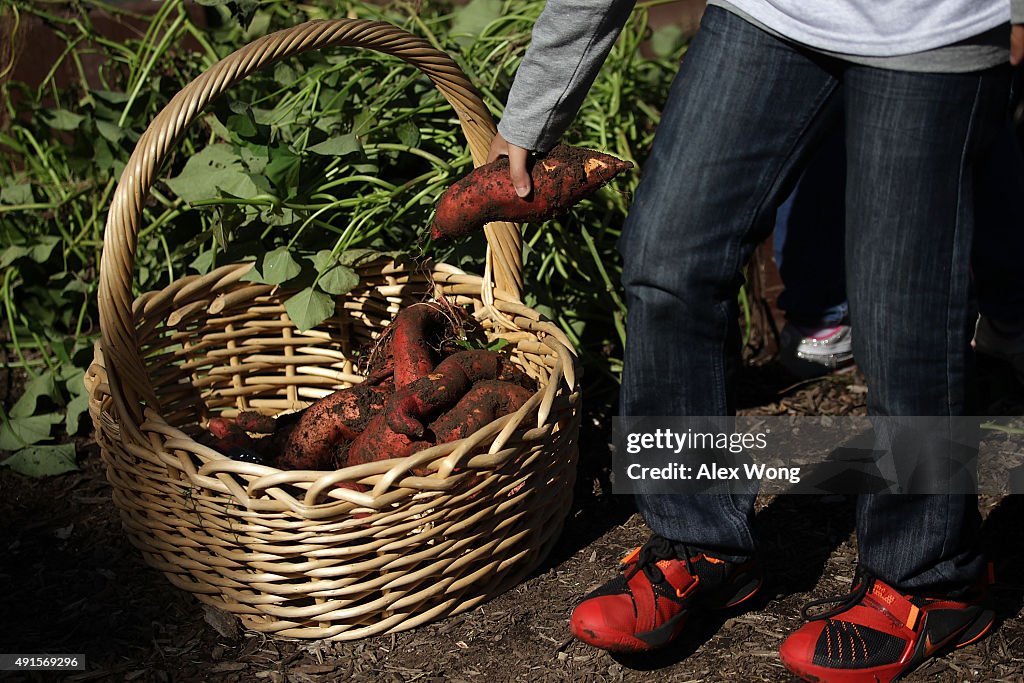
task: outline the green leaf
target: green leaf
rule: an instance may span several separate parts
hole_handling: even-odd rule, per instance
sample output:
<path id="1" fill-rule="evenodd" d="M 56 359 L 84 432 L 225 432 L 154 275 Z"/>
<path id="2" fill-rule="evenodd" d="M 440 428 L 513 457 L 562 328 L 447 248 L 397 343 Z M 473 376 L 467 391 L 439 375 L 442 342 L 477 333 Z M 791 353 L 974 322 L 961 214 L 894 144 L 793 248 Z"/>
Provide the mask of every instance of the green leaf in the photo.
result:
<path id="1" fill-rule="evenodd" d="M 22 449 L 0 464 L 10 468 L 18 473 L 37 478 L 57 475 L 78 470 L 75 457 L 75 448 L 73 444 L 68 444 L 36 446 Z"/>
<path id="2" fill-rule="evenodd" d="M 65 386 L 67 391 L 73 398 L 68 403 L 65 409 L 65 418 L 66 434 L 75 435 L 79 430 L 81 416 L 88 410 L 89 402 L 89 396 L 84 384 L 85 371 L 80 368 L 72 367 L 70 373 L 66 375 Z"/>
<path id="3" fill-rule="evenodd" d="M 316 290 L 312 287 L 308 287 L 285 301 L 284 305 L 287 313 L 300 331 L 306 331 L 316 326 L 332 315 L 335 309 L 335 300 L 324 292 Z"/>
<path id="4" fill-rule="evenodd" d="M 349 134 L 335 136 L 307 148 L 307 150 L 319 155 L 330 156 L 343 157 L 350 154 L 363 152 L 363 148 L 361 143 L 355 134 Z"/>
<path id="5" fill-rule="evenodd" d="M 245 199 L 252 198 L 262 193 L 242 163 L 241 157 L 230 144 L 217 143 L 206 147 L 188 160 L 179 175 L 166 181 L 167 185 L 180 197 L 190 203 L 217 198 L 223 193 Z"/>
<path id="6" fill-rule="evenodd" d="M 102 99 L 111 104 L 122 104 L 128 101 L 129 97 L 128 93 L 104 90 L 90 90 L 91 94 L 95 97 Z"/>
<path id="7" fill-rule="evenodd" d="M 89 398 L 87 394 L 76 395 L 67 405 L 65 420 L 66 431 L 68 435 L 74 435 L 79 432 L 81 416 L 88 411 L 89 403 Z"/>
<path id="8" fill-rule="evenodd" d="M 254 121 L 259 125 L 264 126 L 269 126 L 274 124 L 278 119 L 280 115 L 279 112 L 274 109 L 260 108 L 252 108 L 251 111 Z"/>
<path id="9" fill-rule="evenodd" d="M 674 54 L 685 42 L 685 36 L 682 30 L 678 25 L 672 24 L 666 24 L 654 30 L 651 35 L 650 44 L 653 51 L 658 57 L 668 57 Z"/>
<path id="10" fill-rule="evenodd" d="M 317 273 L 323 273 L 337 265 L 338 261 L 331 250 L 320 250 L 315 254 L 307 258 L 312 262 Z"/>
<path id="11" fill-rule="evenodd" d="M 359 275 L 351 268 L 343 265 L 339 265 L 329 270 L 320 277 L 318 281 L 319 286 L 326 292 L 333 295 L 341 295 L 349 292 L 359 285 L 360 281 Z"/>
<path id="12" fill-rule="evenodd" d="M 365 109 L 358 112 L 354 118 L 353 122 L 351 135 L 353 135 L 357 138 L 363 136 L 375 126 L 379 121 L 379 116 L 377 112 Z"/>
<path id="13" fill-rule="evenodd" d="M 26 204 L 32 203 L 34 200 L 32 192 L 31 185 L 27 183 L 21 184 L 7 184 L 0 192 L 0 203 L 11 205 Z"/>
<path id="14" fill-rule="evenodd" d="M 269 148 L 265 145 L 247 144 L 239 150 L 239 154 L 242 161 L 247 170 L 251 172 L 260 173 L 264 170 L 269 160 Z"/>
<path id="15" fill-rule="evenodd" d="M 49 438 L 52 426 L 63 421 L 63 417 L 56 413 L 46 413 L 44 414 L 18 418 L 8 417 L 0 428 L 0 450 L 13 451 L 39 442 Z"/>
<path id="16" fill-rule="evenodd" d="M 43 397 L 55 399 L 57 395 L 57 390 L 54 376 L 51 372 L 46 372 L 31 379 L 25 384 L 22 395 L 11 409 L 9 414 L 12 419 L 23 418 L 31 416 L 36 412 L 38 400 Z"/>
<path id="17" fill-rule="evenodd" d="M 0 252 L 0 267 L 7 267 L 18 259 L 27 256 L 30 252 L 28 248 L 20 245 L 13 245 L 8 247 L 2 252 Z"/>
<path id="18" fill-rule="evenodd" d="M 449 33 L 461 46 L 466 46 L 475 42 L 486 27 L 494 21 L 500 18 L 502 13 L 502 0 L 471 0 L 468 4 L 456 8 L 453 12 L 453 19 Z"/>
<path id="19" fill-rule="evenodd" d="M 339 255 L 336 262 L 341 265 L 354 266 L 384 256 L 397 256 L 397 252 L 382 252 L 378 250 L 362 248 L 355 248 L 346 250 Z"/>
<path id="20" fill-rule="evenodd" d="M 230 133 L 228 129 L 215 114 L 208 114 L 202 119 L 218 139 L 226 141 L 230 139 Z"/>
<path id="21" fill-rule="evenodd" d="M 301 267 L 292 256 L 287 247 L 280 247 L 266 254 L 263 260 L 262 272 L 263 280 L 266 284 L 281 284 L 297 276 L 301 271 Z"/>
<path id="22" fill-rule="evenodd" d="M 113 171 L 112 175 L 117 175 L 116 168 L 118 164 L 107 140 L 95 140 L 93 160 L 96 169 Z"/>
<path id="23" fill-rule="evenodd" d="M 199 254 L 190 264 L 191 268 L 200 274 L 206 274 L 211 270 L 214 262 L 214 249 L 207 249 Z"/>
<path id="24" fill-rule="evenodd" d="M 90 295 L 94 290 L 94 284 L 87 282 L 80 277 L 76 276 L 68 280 L 67 282 L 61 290 L 61 294 L 75 294 Z"/>
<path id="25" fill-rule="evenodd" d="M 233 131 L 240 136 L 246 138 L 255 136 L 258 131 L 257 126 L 251 115 L 247 116 L 240 114 L 234 114 L 227 119 L 226 125 L 228 129 Z"/>
<path id="26" fill-rule="evenodd" d="M 54 249 L 60 243 L 60 238 L 52 235 L 43 235 L 38 238 L 38 243 L 32 246 L 29 253 L 30 258 L 37 263 L 45 263 L 50 257 Z"/>
<path id="27" fill-rule="evenodd" d="M 419 147 L 420 137 L 419 127 L 411 121 L 406 121 L 397 126 L 397 136 L 402 143 L 412 148 Z"/>
<path id="28" fill-rule="evenodd" d="M 300 157 L 287 148 L 271 148 L 270 153 L 270 160 L 263 169 L 268 181 L 279 188 L 285 189 L 293 185 L 300 166 Z"/>
<path id="29" fill-rule="evenodd" d="M 275 65 L 273 72 L 274 80 L 281 84 L 288 84 L 295 83 L 298 79 L 299 75 L 293 66 L 283 62 Z"/>
<path id="30" fill-rule="evenodd" d="M 77 130 L 85 117 L 67 110 L 61 109 L 55 109 L 48 112 L 46 117 L 53 128 L 59 130 Z"/>
<path id="31" fill-rule="evenodd" d="M 239 279 L 243 282 L 249 282 L 265 284 L 265 282 L 259 268 L 259 264 L 255 263 L 252 268 L 244 273 Z"/>
<path id="32" fill-rule="evenodd" d="M 124 129 L 113 123 L 106 121 L 97 120 L 95 123 L 98 131 L 102 136 L 111 142 L 117 143 L 123 138 L 125 133 Z"/>

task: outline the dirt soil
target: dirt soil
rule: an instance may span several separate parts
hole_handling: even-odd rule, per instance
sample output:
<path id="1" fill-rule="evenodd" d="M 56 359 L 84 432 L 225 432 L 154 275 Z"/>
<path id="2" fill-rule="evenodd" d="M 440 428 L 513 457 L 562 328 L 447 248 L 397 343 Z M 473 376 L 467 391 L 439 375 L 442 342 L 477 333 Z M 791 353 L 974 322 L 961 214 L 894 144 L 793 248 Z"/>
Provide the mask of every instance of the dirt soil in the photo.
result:
<path id="1" fill-rule="evenodd" d="M 845 594 L 855 570 L 854 508 L 852 498 L 804 496 L 759 499 L 756 524 L 771 581 L 753 609 L 694 623 L 682 642 L 652 656 L 617 658 L 570 638 L 566 618 L 581 596 L 610 577 L 618 560 L 648 536 L 628 497 L 610 494 L 607 432 L 596 425 L 584 429 L 582 457 L 574 507 L 559 545 L 544 565 L 516 588 L 470 612 L 406 632 L 349 643 L 281 641 L 239 631 L 235 619 L 206 608 L 144 564 L 125 538 L 96 447 L 83 442 L 81 472 L 37 481 L 0 469 L 0 651 L 7 653 L 85 653 L 89 666 L 85 672 L 37 674 L 35 678 L 0 672 L 2 680 L 215 681 L 319 682 L 324 681 L 644 681 L 791 681 L 776 655 L 783 637 L 801 624 L 799 609 L 808 599 Z M 1001 618 L 997 630 L 978 644 L 933 660 L 908 677 L 908 681 L 1024 681 L 1024 580 L 1024 496 L 981 500 L 986 520 L 982 541 L 997 567 L 995 602 Z M 796 385 L 775 365 L 748 368 L 743 379 L 742 413 L 864 414 L 864 381 L 855 371 Z M 994 368 L 983 386 L 1003 414 L 1022 414 L 1024 390 L 1006 380 L 1007 368 Z"/>

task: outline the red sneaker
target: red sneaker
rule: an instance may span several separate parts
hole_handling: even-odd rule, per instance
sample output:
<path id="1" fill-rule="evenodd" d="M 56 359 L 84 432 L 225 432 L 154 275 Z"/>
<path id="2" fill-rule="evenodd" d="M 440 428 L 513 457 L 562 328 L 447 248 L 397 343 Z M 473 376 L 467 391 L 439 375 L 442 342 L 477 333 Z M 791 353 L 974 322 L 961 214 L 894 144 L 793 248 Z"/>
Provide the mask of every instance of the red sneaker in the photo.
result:
<path id="1" fill-rule="evenodd" d="M 866 574 L 858 575 L 852 592 L 843 598 L 810 602 L 801 611 L 803 617 L 812 619 L 788 638 L 780 649 L 780 658 L 788 669 L 805 680 L 820 683 L 888 683 L 911 671 L 931 656 L 975 642 L 989 631 L 994 621 L 994 612 L 983 607 L 974 599 L 951 599 L 904 594 L 878 579 Z M 842 602 L 840 606 L 809 618 L 807 608 L 831 602 Z"/>
<path id="2" fill-rule="evenodd" d="M 688 615 L 698 610 L 732 607 L 752 597 L 760 588 L 762 581 L 760 570 L 754 561 L 735 563 L 719 559 L 656 535 L 642 547 L 636 549 L 622 560 L 622 574 L 586 596 L 575 609 L 570 620 L 571 631 L 579 639 L 598 648 L 619 652 L 639 652 L 652 650 L 666 645 L 681 633 Z"/>

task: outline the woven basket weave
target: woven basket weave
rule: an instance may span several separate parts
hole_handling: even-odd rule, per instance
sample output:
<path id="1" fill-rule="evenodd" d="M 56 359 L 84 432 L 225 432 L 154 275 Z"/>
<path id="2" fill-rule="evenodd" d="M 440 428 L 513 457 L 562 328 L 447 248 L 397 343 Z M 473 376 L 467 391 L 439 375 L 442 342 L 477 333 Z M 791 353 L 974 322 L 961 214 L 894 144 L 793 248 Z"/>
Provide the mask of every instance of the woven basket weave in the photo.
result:
<path id="1" fill-rule="evenodd" d="M 563 333 L 521 302 L 521 245 L 517 227 L 506 223 L 487 225 L 488 251 L 484 278 L 441 264 L 409 269 L 389 259 L 361 265 L 359 287 L 338 300 L 335 315 L 313 330 L 298 332 L 282 306 L 290 292 L 239 280 L 252 264 L 231 264 L 132 299 L 134 260 L 144 201 L 169 150 L 208 103 L 251 72 L 303 51 L 340 46 L 362 47 L 395 55 L 423 70 L 455 108 L 476 164 L 483 163 L 495 127 L 485 107 L 454 61 L 421 39 L 380 21 L 342 20 L 311 22 L 261 38 L 219 62 L 177 94 L 139 140 L 113 198 L 105 233 L 99 298 L 102 338 L 87 376 L 91 415 L 123 526 L 148 563 L 204 602 L 237 614 L 247 628 L 283 637 L 349 639 L 406 629 L 472 607 L 516 584 L 543 559 L 559 534 L 571 501 L 579 424 L 576 357 Z M 361 381 L 351 356 L 371 343 L 404 305 L 439 296 L 466 308 L 492 340 L 507 339 L 506 351 L 541 387 L 524 407 L 462 440 L 439 445 L 411 456 L 331 471 L 289 471 L 234 461 L 195 441 L 207 419 L 253 409 L 271 414 L 300 409 L 319 397 Z M 363 491 L 336 488 L 339 482 L 358 482 L 373 488 Z"/>

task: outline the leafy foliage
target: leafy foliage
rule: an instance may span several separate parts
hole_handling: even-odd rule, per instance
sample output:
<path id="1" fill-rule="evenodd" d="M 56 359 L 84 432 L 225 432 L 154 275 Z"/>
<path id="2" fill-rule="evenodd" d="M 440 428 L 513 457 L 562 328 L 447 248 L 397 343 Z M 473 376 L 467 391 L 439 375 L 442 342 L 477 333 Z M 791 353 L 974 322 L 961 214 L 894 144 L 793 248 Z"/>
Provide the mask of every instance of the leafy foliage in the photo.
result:
<path id="1" fill-rule="evenodd" d="M 0 450 L 22 450 L 8 466 L 43 472 L 23 464 L 46 459 L 48 444 L 63 429 L 77 434 L 87 402 L 80 382 L 97 332 L 97 268 L 105 215 L 117 179 L 142 132 L 171 96 L 205 68 L 257 36 L 310 19 L 350 16 L 387 20 L 425 38 L 458 60 L 497 118 L 543 1 L 475 0 L 458 8 L 445 3 L 400 3 L 384 8 L 359 2 L 289 3 L 278 0 L 202 0 L 208 22 L 201 26 L 182 0 L 162 2 L 138 40 L 107 41 L 94 29 L 88 8 L 75 2 L 60 14 L 50 4 L 15 2 L 10 12 L 40 15 L 69 46 L 63 58 L 75 65 L 76 82 L 58 84 L 55 67 L 37 88 L 13 82 L 1 86 L 11 123 L 0 131 L 0 253 L 4 343 L 8 357 L 30 375 L 24 396 L 1 414 Z M 399 60 L 362 49 L 303 54 L 247 79 L 215 102 L 179 143 L 147 202 L 136 258 L 136 293 L 160 288 L 187 272 L 205 273 L 223 262 L 253 261 L 250 280 L 288 288 L 287 311 L 301 328 L 314 327 L 333 309 L 333 299 L 358 284 L 354 267 L 361 258 L 401 246 L 482 273 L 482 239 L 455 246 L 432 245 L 423 237 L 439 192 L 470 169 L 471 161 L 452 109 L 424 76 Z M 605 190 L 557 222 L 526 226 L 528 302 L 556 321 L 580 348 L 594 388 L 611 388 L 619 370 L 624 329 L 615 244 L 636 176 Z M 643 8 L 635 12 L 566 140 L 640 162 L 648 148 L 679 50 L 671 35 L 658 38 L 659 57 L 644 57 L 639 46 L 648 33 Z M 88 75 L 81 62 L 86 51 L 101 54 L 99 72 Z M 94 3 L 109 14 L 142 21 L 117 5 Z"/>

